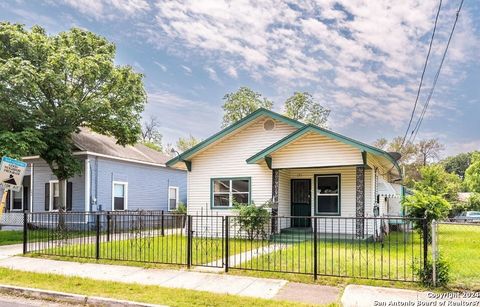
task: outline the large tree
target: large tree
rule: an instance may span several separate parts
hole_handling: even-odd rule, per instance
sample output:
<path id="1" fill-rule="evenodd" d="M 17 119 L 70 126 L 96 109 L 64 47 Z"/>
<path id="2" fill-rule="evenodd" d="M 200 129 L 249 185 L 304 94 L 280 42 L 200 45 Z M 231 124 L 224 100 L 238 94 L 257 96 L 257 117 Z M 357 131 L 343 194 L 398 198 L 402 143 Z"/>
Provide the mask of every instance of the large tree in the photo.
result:
<path id="1" fill-rule="evenodd" d="M 314 100 L 312 95 L 307 92 L 296 92 L 285 101 L 285 114 L 286 116 L 303 122 L 309 124 L 313 124 L 322 127 L 327 127 L 327 122 L 330 112 L 331 111 L 324 107 Z"/>
<path id="2" fill-rule="evenodd" d="M 465 183 L 469 189 L 469 190 L 473 192 L 480 193 L 480 152 L 476 152 L 472 154 L 471 163 L 470 165 L 465 172 Z"/>
<path id="3" fill-rule="evenodd" d="M 189 137 L 184 138 L 182 137 L 179 138 L 176 144 L 177 149 L 181 152 L 183 152 L 191 148 L 196 145 L 201 141 L 192 135 L 190 133 Z"/>
<path id="4" fill-rule="evenodd" d="M 17 151 L 18 156 L 26 153 L 37 154 L 46 161 L 60 182 L 60 209 L 64 211 L 65 181 L 83 170 L 81 162 L 72 155 L 73 144 L 71 136 L 82 127 L 88 127 L 97 132 L 115 137 L 121 145 L 136 143 L 141 131 L 140 120 L 146 99 L 146 93 L 143 86 L 142 75 L 134 72 L 130 66 L 115 65 L 115 45 L 104 38 L 82 29 L 75 28 L 57 35 L 48 35 L 42 27 L 34 26 L 29 30 L 18 24 L 0 23 L 0 96 L 2 109 L 15 110 L 15 113 L 0 112 L 0 139 L 12 138 L 12 142 L 21 148 L 31 133 L 32 147 Z M 18 126 L 14 122 L 17 118 L 21 119 Z"/>
<path id="5" fill-rule="evenodd" d="M 465 153 L 461 153 L 454 156 L 452 156 L 445 158 L 442 162 L 446 171 L 450 173 L 454 173 L 456 174 L 463 179 L 465 177 L 465 173 L 466 169 L 470 166 L 472 154 L 474 154 L 472 152 L 469 152 Z"/>
<path id="6" fill-rule="evenodd" d="M 427 139 L 419 141 L 416 145 L 417 151 L 417 161 L 420 165 L 425 166 L 429 163 L 438 161 L 440 154 L 445 148 L 445 146 L 439 142 L 435 137 L 431 139 Z"/>
<path id="7" fill-rule="evenodd" d="M 223 97 L 224 102 L 223 106 L 224 114 L 223 118 L 222 127 L 226 127 L 250 114 L 256 110 L 262 108 L 271 109 L 273 105 L 271 101 L 266 98 L 262 97 L 260 93 L 255 92 L 247 87 L 241 87 L 235 92 L 227 94 Z"/>

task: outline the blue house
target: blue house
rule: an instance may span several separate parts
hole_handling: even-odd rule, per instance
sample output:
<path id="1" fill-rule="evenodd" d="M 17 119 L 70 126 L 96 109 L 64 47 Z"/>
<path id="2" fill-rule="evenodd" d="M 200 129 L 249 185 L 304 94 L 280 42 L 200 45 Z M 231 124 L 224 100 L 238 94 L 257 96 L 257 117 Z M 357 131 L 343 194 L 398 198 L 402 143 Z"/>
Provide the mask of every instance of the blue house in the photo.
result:
<path id="1" fill-rule="evenodd" d="M 67 183 L 65 203 L 68 211 L 79 212 L 108 211 L 155 210 L 174 211 L 180 203 L 187 203 L 187 175 L 185 171 L 171 168 L 166 166 L 168 156 L 140 144 L 125 147 L 117 144 L 114 138 L 95 133 L 87 129 L 82 129 L 79 133 L 72 136 L 75 147 L 74 154 L 83 164 L 83 173 L 69 179 Z M 23 191 L 13 192 L 9 195 L 6 208 L 7 212 L 24 211 L 36 212 L 55 211 L 59 210 L 59 182 L 46 162 L 35 155 L 22 159 L 29 164 L 24 179 Z"/>

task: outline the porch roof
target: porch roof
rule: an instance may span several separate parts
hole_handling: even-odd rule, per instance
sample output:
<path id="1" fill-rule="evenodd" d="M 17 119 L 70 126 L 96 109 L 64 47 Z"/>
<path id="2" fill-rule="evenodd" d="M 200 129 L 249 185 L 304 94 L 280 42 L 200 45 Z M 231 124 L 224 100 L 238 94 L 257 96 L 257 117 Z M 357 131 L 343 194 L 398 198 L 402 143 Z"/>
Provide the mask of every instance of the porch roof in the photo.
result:
<path id="1" fill-rule="evenodd" d="M 329 130 L 324 129 L 314 125 L 309 124 L 301 128 L 252 156 L 245 161 L 249 164 L 253 164 L 265 159 L 268 163 L 271 154 L 309 133 L 316 133 L 333 139 L 345 144 L 350 145 L 362 151 L 363 154 L 366 158 L 366 152 L 383 158 L 392 164 L 392 168 L 395 168 L 401 176 L 401 171 L 396 159 L 389 153 L 380 149 L 342 135 Z M 366 163 L 365 159 L 364 157 L 364 163 Z"/>

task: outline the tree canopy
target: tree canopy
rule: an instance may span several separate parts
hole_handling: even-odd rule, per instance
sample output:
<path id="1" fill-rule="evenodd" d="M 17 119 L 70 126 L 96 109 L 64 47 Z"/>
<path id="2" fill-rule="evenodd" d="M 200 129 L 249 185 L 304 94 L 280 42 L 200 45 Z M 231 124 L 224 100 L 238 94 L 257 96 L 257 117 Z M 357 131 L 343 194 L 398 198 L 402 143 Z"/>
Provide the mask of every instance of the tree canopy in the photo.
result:
<path id="1" fill-rule="evenodd" d="M 223 99 L 224 103 L 222 107 L 224 112 L 222 127 L 226 127 L 250 114 L 260 108 L 271 109 L 274 103 L 264 97 L 259 93 L 255 92 L 247 87 L 240 87 L 236 92 L 230 93 L 225 95 Z"/>
<path id="2" fill-rule="evenodd" d="M 473 192 L 480 193 L 480 152 L 476 152 L 472 154 L 470 166 L 466 169 L 465 174 L 465 183 L 468 188 Z"/>
<path id="3" fill-rule="evenodd" d="M 162 141 L 163 136 L 160 132 L 160 124 L 157 117 L 151 116 L 148 121 L 144 121 L 141 131 L 141 140 L 143 144 L 150 148 L 161 152 L 163 150 Z"/>
<path id="4" fill-rule="evenodd" d="M 470 166 L 472 154 L 472 152 L 467 152 L 469 153 L 461 153 L 454 156 L 452 156 L 445 158 L 442 162 L 446 171 L 450 173 L 456 173 L 459 177 L 464 178 L 466 169 Z"/>
<path id="5" fill-rule="evenodd" d="M 140 117 L 146 102 L 146 93 L 143 86 L 143 75 L 134 72 L 130 66 L 115 66 L 115 45 L 104 38 L 88 31 L 76 28 L 54 35 L 47 35 L 43 28 L 35 26 L 28 30 L 21 25 L 2 22 L 0 26 L 0 100 L 2 101 L 0 113 L 0 138 L 9 140 L 7 151 L 14 155 L 37 154 L 46 161 L 58 179 L 63 181 L 82 171 L 81 162 L 72 155 L 73 145 L 71 135 L 79 131 L 79 127 L 88 127 L 97 132 L 115 137 L 121 145 L 132 144 L 136 142 L 141 132 Z"/>
<path id="6" fill-rule="evenodd" d="M 301 121 L 308 124 L 313 124 L 322 127 L 327 127 L 327 122 L 330 111 L 318 103 L 314 101 L 313 97 L 310 93 L 306 92 L 296 92 L 285 101 L 285 116 L 289 117 L 293 119 Z"/>
<path id="7" fill-rule="evenodd" d="M 189 137 L 184 138 L 182 137 L 179 138 L 176 144 L 177 149 L 181 152 L 183 152 L 189 149 L 198 144 L 201 140 L 200 140 L 196 138 L 192 135 L 190 133 Z"/>

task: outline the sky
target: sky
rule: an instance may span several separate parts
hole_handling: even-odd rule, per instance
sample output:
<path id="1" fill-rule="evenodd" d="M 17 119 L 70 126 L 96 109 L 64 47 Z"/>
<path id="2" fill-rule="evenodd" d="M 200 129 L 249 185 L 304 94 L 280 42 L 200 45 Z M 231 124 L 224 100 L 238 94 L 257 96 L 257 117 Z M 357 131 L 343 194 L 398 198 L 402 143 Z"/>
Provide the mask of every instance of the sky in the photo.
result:
<path id="1" fill-rule="evenodd" d="M 223 96 L 246 85 L 274 102 L 274 111 L 283 112 L 284 101 L 296 91 L 307 91 L 321 104 L 331 110 L 328 126 L 332 130 L 370 144 L 380 137 L 390 138 L 404 134 L 412 111 L 439 3 L 435 0 L 292 1 L 274 0 L 251 1 L 247 0 L 150 1 L 144 0 L 72 0 L 54 1 L 0 0 L 0 20 L 27 25 L 41 25 L 52 35 L 76 27 L 87 29 L 105 37 L 116 44 L 118 65 L 130 65 L 143 74 L 148 100 L 143 116 L 146 121 L 153 116 L 159 120 L 165 143 L 175 143 L 179 137 L 193 136 L 204 139 L 221 129 Z M 435 137 L 447 146 L 443 156 L 480 148 L 480 1 L 465 0 L 451 44 L 435 90 L 416 140 Z M 443 0 L 431 56 L 413 123 L 415 125 L 428 95 L 458 9 L 459 0 Z"/>

